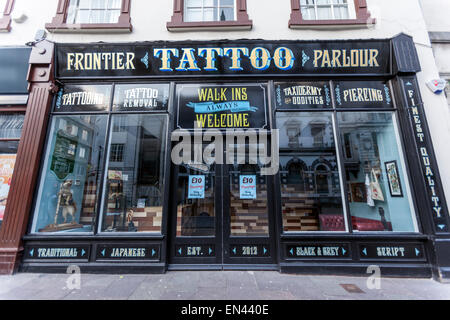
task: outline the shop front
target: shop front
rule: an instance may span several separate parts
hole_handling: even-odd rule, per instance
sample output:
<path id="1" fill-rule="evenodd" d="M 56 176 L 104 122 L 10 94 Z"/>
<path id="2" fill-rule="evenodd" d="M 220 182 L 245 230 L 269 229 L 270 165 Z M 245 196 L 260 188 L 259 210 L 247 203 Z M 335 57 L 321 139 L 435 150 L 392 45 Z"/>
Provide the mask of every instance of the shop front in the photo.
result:
<path id="1" fill-rule="evenodd" d="M 57 89 L 47 116 L 48 128 L 32 203 L 20 271 L 65 271 L 72 264 L 88 272 L 160 272 L 191 269 L 239 269 L 338 274 L 364 274 L 370 265 L 379 265 L 383 275 L 426 276 L 445 273 L 449 234 L 447 209 L 431 143 L 416 75 L 420 67 L 412 39 L 404 34 L 391 39 L 331 41 L 266 41 L 246 40 L 199 42 L 165 42 L 117 44 L 56 44 L 54 61 Z"/>

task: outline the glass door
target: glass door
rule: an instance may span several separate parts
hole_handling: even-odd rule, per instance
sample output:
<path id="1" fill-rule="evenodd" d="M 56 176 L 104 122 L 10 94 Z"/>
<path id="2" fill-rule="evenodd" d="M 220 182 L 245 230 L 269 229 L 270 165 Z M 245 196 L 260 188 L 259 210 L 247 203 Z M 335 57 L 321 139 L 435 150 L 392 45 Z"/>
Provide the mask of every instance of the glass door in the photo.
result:
<path id="1" fill-rule="evenodd" d="M 172 196 L 175 200 L 172 210 L 171 228 L 172 240 L 170 246 L 171 255 L 170 264 L 179 264 L 194 265 L 198 264 L 223 266 L 230 265 L 239 265 L 270 264 L 274 263 L 275 247 L 273 235 L 275 223 L 272 212 L 272 200 L 268 195 L 273 194 L 271 176 L 261 175 L 261 167 L 257 164 L 239 164 L 235 163 L 230 165 L 191 165 L 181 164 L 173 168 Z"/>
<path id="2" fill-rule="evenodd" d="M 175 264 L 222 264 L 222 217 L 221 178 L 220 171 L 221 167 L 217 165 L 190 165 L 182 164 L 178 166 L 174 165 L 171 196 L 175 201 L 172 208 L 171 230 L 172 238 L 170 251 L 171 251 L 170 263 Z"/>

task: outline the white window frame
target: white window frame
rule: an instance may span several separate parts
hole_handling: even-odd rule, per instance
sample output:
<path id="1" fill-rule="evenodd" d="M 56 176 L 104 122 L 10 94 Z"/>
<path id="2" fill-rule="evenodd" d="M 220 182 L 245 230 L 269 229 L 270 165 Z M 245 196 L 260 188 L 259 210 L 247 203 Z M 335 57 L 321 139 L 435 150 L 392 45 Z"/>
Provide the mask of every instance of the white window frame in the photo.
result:
<path id="1" fill-rule="evenodd" d="M 220 9 L 223 8 L 233 8 L 234 10 L 234 16 L 232 21 L 237 21 L 237 1 L 235 0 L 233 6 L 225 5 L 222 6 L 221 3 L 222 0 L 218 0 L 218 4 L 216 8 L 216 6 L 206 6 L 204 5 L 206 0 L 201 0 L 201 7 L 189 6 L 188 5 L 189 0 L 184 0 L 183 17 L 184 22 L 221 22 L 220 17 Z M 198 21 L 189 21 L 185 20 L 186 14 L 187 13 L 189 9 L 200 9 L 202 13 L 202 20 Z M 205 20 L 205 9 L 210 9 L 212 8 L 217 10 L 217 14 L 218 20 Z M 227 20 L 225 21 L 229 21 L 231 20 Z"/>
<path id="2" fill-rule="evenodd" d="M 111 4 L 114 0 L 106 0 L 107 2 L 105 9 L 93 8 L 93 1 L 91 0 L 89 3 L 89 8 L 80 8 L 80 0 L 69 0 L 69 6 L 67 10 L 67 19 L 66 23 L 71 24 L 80 24 L 80 22 L 76 22 L 80 11 L 88 11 L 89 22 L 82 22 L 85 23 L 99 24 L 106 23 L 118 23 L 118 21 L 113 22 L 109 21 L 97 22 L 92 22 L 92 12 L 95 11 L 103 12 L 104 13 L 108 11 L 118 11 L 119 13 L 116 19 L 119 19 L 121 13 L 122 1 L 119 1 L 119 7 L 115 8 L 112 7 Z"/>
<path id="3" fill-rule="evenodd" d="M 298 0 L 300 4 L 300 10 L 303 14 L 303 8 L 310 8 L 314 7 L 315 17 L 315 19 L 308 19 L 305 17 L 303 17 L 304 20 L 308 20 L 312 21 L 316 20 L 318 21 L 323 20 L 327 20 L 329 19 L 318 19 L 318 8 L 329 8 L 330 11 L 331 9 L 331 17 L 329 20 L 348 20 L 346 19 L 339 19 L 335 18 L 335 10 L 334 12 L 335 7 L 345 7 L 346 5 L 348 12 L 348 19 L 356 19 L 356 11 L 355 4 L 353 0 L 347 0 L 347 5 L 343 4 L 335 3 L 336 0 L 328 0 L 331 2 L 328 4 L 320 4 L 322 5 L 317 4 L 317 0 L 313 0 L 315 4 L 309 5 L 303 5 L 300 0 Z"/>

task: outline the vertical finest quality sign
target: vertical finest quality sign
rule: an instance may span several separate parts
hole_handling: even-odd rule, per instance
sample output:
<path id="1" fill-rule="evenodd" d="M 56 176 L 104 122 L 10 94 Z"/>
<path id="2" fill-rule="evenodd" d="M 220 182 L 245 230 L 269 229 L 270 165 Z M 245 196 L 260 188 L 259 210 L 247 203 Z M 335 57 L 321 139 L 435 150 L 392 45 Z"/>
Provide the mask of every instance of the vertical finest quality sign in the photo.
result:
<path id="1" fill-rule="evenodd" d="M 205 176 L 203 175 L 190 175 L 189 177 L 188 198 L 189 199 L 204 199 L 205 197 Z"/>
<path id="2" fill-rule="evenodd" d="M 423 105 L 419 94 L 416 79 L 412 77 L 403 77 L 401 81 L 407 101 L 408 112 L 412 127 L 414 131 L 416 145 L 420 156 L 423 175 L 426 183 L 429 202 L 431 204 L 433 221 L 434 221 L 435 230 L 442 233 L 449 232 L 448 221 L 448 211 L 440 182 L 436 180 L 437 172 L 435 162 L 433 158 L 433 152 L 430 148 L 431 145 L 423 109 Z"/>
<path id="3" fill-rule="evenodd" d="M 229 129 L 240 128 L 244 129 L 257 128 L 266 128 L 267 124 L 266 97 L 266 86 L 261 84 L 237 85 L 230 85 L 181 85 L 177 86 L 178 108 L 178 116 L 177 123 L 179 129 L 193 129 L 197 127 L 205 129 Z"/>

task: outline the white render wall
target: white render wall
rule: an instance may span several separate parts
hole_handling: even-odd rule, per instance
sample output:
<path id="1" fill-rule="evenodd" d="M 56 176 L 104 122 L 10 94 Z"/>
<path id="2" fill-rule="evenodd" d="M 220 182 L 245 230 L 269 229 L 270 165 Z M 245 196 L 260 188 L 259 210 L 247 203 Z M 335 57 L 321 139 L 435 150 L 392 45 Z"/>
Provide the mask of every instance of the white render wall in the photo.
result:
<path id="1" fill-rule="evenodd" d="M 420 2 L 439 3 L 432 11 L 426 11 L 426 17 L 432 20 L 433 31 L 450 30 L 450 20 L 447 16 L 450 11 L 450 0 L 367 0 L 369 9 L 377 20 L 375 28 L 364 28 L 341 30 L 310 30 L 306 29 L 294 30 L 287 28 L 291 10 L 290 0 L 247 0 L 249 18 L 253 21 L 253 29 L 249 31 L 214 31 L 168 32 L 165 25 L 172 18 L 173 0 L 131 0 L 131 18 L 134 32 L 117 34 L 111 33 L 48 33 L 48 40 L 56 42 L 125 42 L 163 40 L 191 40 L 240 39 L 288 40 L 347 39 L 390 38 L 402 32 L 413 36 L 419 55 L 422 71 L 418 76 L 427 116 L 447 199 L 450 200 L 450 166 L 448 162 L 450 151 L 448 144 L 450 140 L 450 120 L 449 109 L 444 95 L 436 96 L 425 86 L 426 82 L 439 76 L 428 35 L 427 27 Z M 23 45 L 28 41 L 32 41 L 37 30 L 45 28 L 45 23 L 49 23 L 55 15 L 58 0 L 16 0 L 12 18 L 25 13 L 29 18 L 22 24 L 12 23 L 12 32 L 0 34 L 0 46 Z"/>

